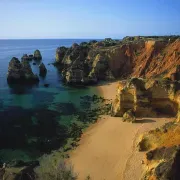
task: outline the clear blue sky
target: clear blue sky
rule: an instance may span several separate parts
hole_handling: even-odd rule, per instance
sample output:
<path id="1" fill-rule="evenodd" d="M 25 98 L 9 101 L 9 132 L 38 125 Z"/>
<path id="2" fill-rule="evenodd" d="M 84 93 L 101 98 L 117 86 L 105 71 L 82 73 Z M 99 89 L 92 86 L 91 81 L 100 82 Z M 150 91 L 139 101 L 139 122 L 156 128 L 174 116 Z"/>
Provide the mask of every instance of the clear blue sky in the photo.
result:
<path id="1" fill-rule="evenodd" d="M 0 38 L 42 38 L 103 38 L 107 37 L 116 38 L 121 38 L 127 35 L 161 35 L 180 34 L 180 0 L 0 0 Z"/>

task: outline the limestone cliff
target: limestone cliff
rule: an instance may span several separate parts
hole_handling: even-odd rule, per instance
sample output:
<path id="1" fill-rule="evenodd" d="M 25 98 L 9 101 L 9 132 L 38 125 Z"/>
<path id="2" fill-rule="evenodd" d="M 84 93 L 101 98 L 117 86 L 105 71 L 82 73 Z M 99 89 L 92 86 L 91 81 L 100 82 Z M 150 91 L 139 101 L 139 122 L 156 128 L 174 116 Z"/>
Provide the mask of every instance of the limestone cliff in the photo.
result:
<path id="1" fill-rule="evenodd" d="M 27 84 L 31 83 L 33 84 L 39 82 L 39 80 L 38 76 L 34 74 L 28 61 L 23 59 L 21 62 L 15 57 L 13 57 L 9 63 L 8 71 L 7 76 L 8 83 L 23 83 Z"/>
<path id="2" fill-rule="evenodd" d="M 177 65 L 180 65 L 180 36 L 166 36 L 164 37 L 127 37 L 120 41 L 110 39 L 106 39 L 103 41 L 98 42 L 96 41 L 92 41 L 88 43 L 75 44 L 68 48 L 63 47 L 59 47 L 56 52 L 56 62 L 61 63 L 61 67 L 64 71 L 68 71 L 68 69 L 72 69 L 73 62 L 79 59 L 79 65 L 87 67 L 82 70 L 85 74 L 86 80 L 93 75 L 93 79 L 96 76 L 97 80 L 106 79 L 123 78 L 132 77 L 144 77 L 148 78 L 152 77 L 165 76 L 169 77 L 174 72 Z"/>
<path id="3" fill-rule="evenodd" d="M 131 78 L 130 80 L 126 80 L 120 81 L 117 91 L 116 98 L 112 104 L 111 113 L 112 116 L 120 116 L 122 117 L 124 113 L 130 109 L 134 111 L 137 117 L 158 117 L 163 116 L 173 117 L 177 116 L 177 122 L 180 118 L 180 89 L 179 80 L 180 75 L 179 66 L 177 66 L 174 74 L 177 76 L 174 80 L 174 76 L 170 75 L 172 78 L 153 78 L 149 79 L 135 78 Z"/>
<path id="4" fill-rule="evenodd" d="M 179 180 L 180 178 L 180 173 L 179 175 L 180 167 L 180 146 L 174 146 L 170 147 L 165 147 L 157 148 L 153 150 L 146 153 L 146 160 L 145 158 L 146 166 L 146 170 L 142 178 L 142 180 L 166 180 L 170 179 L 175 180 Z"/>

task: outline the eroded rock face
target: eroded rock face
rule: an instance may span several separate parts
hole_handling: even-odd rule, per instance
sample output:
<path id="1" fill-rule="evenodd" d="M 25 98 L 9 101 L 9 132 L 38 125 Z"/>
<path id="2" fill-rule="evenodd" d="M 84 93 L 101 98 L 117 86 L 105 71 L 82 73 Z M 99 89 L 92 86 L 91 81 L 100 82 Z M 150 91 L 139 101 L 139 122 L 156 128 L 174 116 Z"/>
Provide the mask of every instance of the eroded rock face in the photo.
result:
<path id="1" fill-rule="evenodd" d="M 92 67 L 90 74 L 95 73 L 98 78 L 99 79 L 103 80 L 106 79 L 107 75 L 106 73 L 108 69 L 108 62 L 106 58 L 107 57 L 102 56 L 104 55 L 97 54 L 93 62 Z"/>
<path id="2" fill-rule="evenodd" d="M 167 78 L 158 81 L 156 80 L 150 83 L 150 82 L 145 83 L 147 80 L 139 78 L 132 78 L 131 80 L 127 81 L 125 86 L 123 88 L 119 88 L 117 93 L 116 98 L 113 103 L 112 106 L 111 112 L 112 116 L 120 116 L 122 117 L 124 113 L 130 109 L 132 109 L 135 113 L 136 117 L 162 117 L 160 116 L 167 117 L 174 117 L 177 115 L 179 121 L 180 103 L 180 97 L 179 84 L 170 80 L 171 79 L 165 79 Z"/>
<path id="3" fill-rule="evenodd" d="M 180 173 L 179 175 L 180 169 L 180 146 L 173 146 L 171 147 L 164 147 L 155 149 L 146 153 L 146 165 L 148 170 L 147 170 L 142 178 L 142 180 L 152 180 L 150 179 L 157 180 L 166 180 L 170 179 L 175 180 L 179 180 L 180 178 Z"/>
<path id="4" fill-rule="evenodd" d="M 9 83 L 37 83 L 39 80 L 38 76 L 33 73 L 30 65 L 28 61 L 23 59 L 21 63 L 17 58 L 13 57 L 9 64 L 7 76 L 7 79 Z"/>
<path id="5" fill-rule="evenodd" d="M 40 73 L 38 74 L 41 76 L 46 76 L 47 70 L 44 64 L 45 63 L 41 63 L 39 66 Z"/>
<path id="6" fill-rule="evenodd" d="M 135 112 L 135 116 L 138 117 L 146 117 L 151 116 L 152 118 L 153 112 L 150 103 L 150 96 L 149 92 L 145 89 L 145 84 L 143 79 L 132 78 L 129 82 L 128 81 L 124 87 L 118 90 L 118 93 L 114 102 L 113 102 L 111 114 L 113 115 L 111 116 L 123 116 L 123 114 L 127 111 L 131 109 Z"/>
<path id="7" fill-rule="evenodd" d="M 42 60 L 42 56 L 40 51 L 39 50 L 35 50 L 34 55 L 34 60 Z"/>
<path id="8" fill-rule="evenodd" d="M 57 62 L 61 62 L 61 66 L 66 73 L 70 67 L 71 68 L 73 62 L 79 58 L 80 65 L 84 64 L 88 67 L 83 70 L 84 74 L 88 73 L 87 77 L 95 77 L 99 80 L 104 79 L 122 78 L 133 77 L 144 77 L 149 78 L 155 76 L 161 75 L 162 73 L 168 77 L 173 73 L 175 73 L 171 78 L 175 80 L 179 78 L 176 70 L 176 66 L 180 64 L 180 39 L 177 37 L 146 37 L 139 36 L 135 37 L 128 37 L 121 41 L 111 40 L 113 39 L 108 38 L 103 41 L 97 42 L 96 41 L 78 44 L 74 44 L 69 48 L 58 48 L 56 53 L 56 57 Z"/>
<path id="9" fill-rule="evenodd" d="M 76 44 L 73 44 L 73 46 L 67 50 L 66 54 L 63 59 L 63 64 L 64 68 L 62 72 L 63 79 L 69 84 L 83 84 L 96 83 L 97 81 L 96 75 L 92 73 L 92 74 L 89 75 L 89 66 L 86 60 L 88 52 L 88 47 L 84 46 L 80 46 Z"/>
<path id="10" fill-rule="evenodd" d="M 171 122 L 170 123 L 166 123 L 166 124 L 159 128 L 157 128 L 146 133 L 142 135 L 138 144 L 139 151 L 144 151 L 151 150 L 156 148 L 166 146 L 164 147 L 169 147 L 175 145 L 179 145 L 180 141 L 180 125 L 179 123 Z"/>
<path id="11" fill-rule="evenodd" d="M 63 46 L 62 47 L 58 47 L 56 50 L 56 62 L 61 64 L 64 57 L 68 49 L 69 48 L 67 48 Z"/>

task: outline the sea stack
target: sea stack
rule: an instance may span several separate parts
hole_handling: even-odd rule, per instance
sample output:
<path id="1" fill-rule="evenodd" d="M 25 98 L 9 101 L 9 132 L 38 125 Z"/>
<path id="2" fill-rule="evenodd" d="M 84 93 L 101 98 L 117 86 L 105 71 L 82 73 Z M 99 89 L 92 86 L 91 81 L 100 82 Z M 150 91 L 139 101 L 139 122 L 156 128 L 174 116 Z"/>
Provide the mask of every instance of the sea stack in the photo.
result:
<path id="1" fill-rule="evenodd" d="M 34 53 L 34 60 L 42 60 L 42 56 L 40 51 L 38 50 L 37 49 Z"/>
<path id="2" fill-rule="evenodd" d="M 22 60 L 26 60 L 30 61 L 34 59 L 33 55 L 29 55 L 29 56 L 26 54 L 24 54 L 21 59 Z"/>
<path id="3" fill-rule="evenodd" d="M 10 62 L 9 64 L 7 76 L 8 83 L 23 83 L 28 84 L 35 83 L 39 82 L 39 80 L 38 76 L 33 73 L 30 65 L 28 61 L 23 59 L 21 63 L 18 58 L 14 57 L 13 57 Z"/>
<path id="4" fill-rule="evenodd" d="M 47 70 L 44 64 L 45 63 L 41 63 L 39 66 L 40 73 L 38 74 L 41 76 L 45 76 L 47 72 Z"/>

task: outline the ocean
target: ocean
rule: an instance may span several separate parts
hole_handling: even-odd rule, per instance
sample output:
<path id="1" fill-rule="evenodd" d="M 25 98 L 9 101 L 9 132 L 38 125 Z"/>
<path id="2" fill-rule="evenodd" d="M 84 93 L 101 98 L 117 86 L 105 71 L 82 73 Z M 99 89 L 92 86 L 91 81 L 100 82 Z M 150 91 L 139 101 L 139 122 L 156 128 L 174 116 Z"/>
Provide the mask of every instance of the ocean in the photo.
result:
<path id="1" fill-rule="evenodd" d="M 80 96 L 98 94 L 95 88 L 87 87 L 81 88 L 65 86 L 61 80 L 61 72 L 51 64 L 47 65 L 55 61 L 55 52 L 57 47 L 62 46 L 70 47 L 74 43 L 80 43 L 84 41 L 90 41 L 87 39 L 54 39 L 52 40 L 0 40 L 0 162 L 8 162 L 20 160 L 27 161 L 34 160 L 42 155 L 60 147 L 63 140 L 64 129 L 70 124 L 71 120 L 81 108 L 80 103 Z M 23 54 L 32 54 L 36 49 L 40 50 L 43 58 L 42 61 L 45 65 L 48 71 L 45 78 L 40 78 L 40 81 L 38 85 L 32 87 L 22 86 L 9 86 L 7 82 L 6 75 L 7 74 L 9 61 L 14 57 L 21 59 Z M 38 64 L 33 65 L 31 61 L 31 65 L 33 72 L 38 74 Z M 48 88 L 44 87 L 45 83 L 49 84 Z"/>

